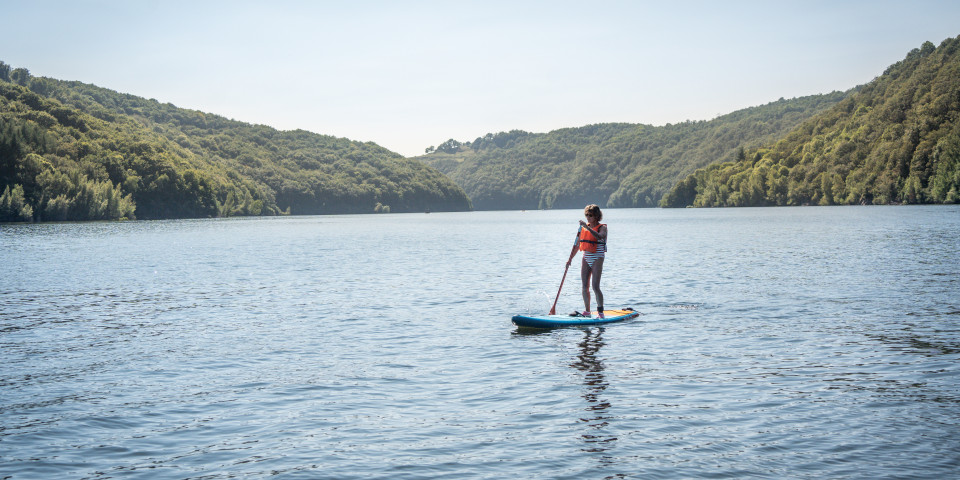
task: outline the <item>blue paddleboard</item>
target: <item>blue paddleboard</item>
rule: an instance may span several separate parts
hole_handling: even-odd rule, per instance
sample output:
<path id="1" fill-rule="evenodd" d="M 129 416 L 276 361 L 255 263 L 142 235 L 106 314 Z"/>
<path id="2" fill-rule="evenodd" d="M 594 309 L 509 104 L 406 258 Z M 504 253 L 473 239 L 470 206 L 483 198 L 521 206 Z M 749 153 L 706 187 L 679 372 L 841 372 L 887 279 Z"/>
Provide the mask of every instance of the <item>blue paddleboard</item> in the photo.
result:
<path id="1" fill-rule="evenodd" d="M 534 328 L 553 328 L 569 326 L 586 326 L 618 322 L 637 317 L 641 314 L 629 308 L 624 310 L 605 310 L 604 313 L 605 318 L 599 319 L 595 311 L 590 317 L 563 315 L 517 315 L 512 318 L 512 322 L 519 327 Z"/>

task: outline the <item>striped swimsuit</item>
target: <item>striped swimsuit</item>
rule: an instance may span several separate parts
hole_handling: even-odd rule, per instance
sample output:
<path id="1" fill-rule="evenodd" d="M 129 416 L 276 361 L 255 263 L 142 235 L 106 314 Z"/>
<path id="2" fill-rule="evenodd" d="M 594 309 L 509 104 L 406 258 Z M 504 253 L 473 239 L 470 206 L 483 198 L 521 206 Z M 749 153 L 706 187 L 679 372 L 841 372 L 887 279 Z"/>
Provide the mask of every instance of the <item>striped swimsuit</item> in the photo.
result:
<path id="1" fill-rule="evenodd" d="M 605 242 L 597 244 L 596 252 L 583 251 L 583 258 L 586 262 L 588 266 L 592 268 L 595 262 L 599 258 L 605 258 Z"/>

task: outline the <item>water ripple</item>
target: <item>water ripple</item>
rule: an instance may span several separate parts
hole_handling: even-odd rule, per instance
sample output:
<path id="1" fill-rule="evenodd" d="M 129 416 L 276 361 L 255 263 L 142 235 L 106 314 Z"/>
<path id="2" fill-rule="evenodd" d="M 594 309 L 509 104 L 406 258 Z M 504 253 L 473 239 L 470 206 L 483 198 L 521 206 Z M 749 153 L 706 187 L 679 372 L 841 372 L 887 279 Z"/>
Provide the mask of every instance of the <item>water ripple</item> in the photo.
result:
<path id="1" fill-rule="evenodd" d="M 691 210 L 613 210 L 607 214 L 619 241 L 611 247 L 604 282 L 607 301 L 642 310 L 640 319 L 607 327 L 525 332 L 511 328 L 509 315 L 549 309 L 570 248 L 567 227 L 579 212 L 512 212 L 4 226 L 0 239 L 0 261 L 18 274 L 0 277 L 0 478 L 435 478 L 864 478 L 951 477 L 960 467 L 958 361 L 960 357 L 958 207 Z M 557 310 L 579 309 L 579 277 L 569 274 Z M 517 233 L 516 245 L 503 249 L 502 229 Z M 352 241 L 329 247 L 330 231 Z"/>

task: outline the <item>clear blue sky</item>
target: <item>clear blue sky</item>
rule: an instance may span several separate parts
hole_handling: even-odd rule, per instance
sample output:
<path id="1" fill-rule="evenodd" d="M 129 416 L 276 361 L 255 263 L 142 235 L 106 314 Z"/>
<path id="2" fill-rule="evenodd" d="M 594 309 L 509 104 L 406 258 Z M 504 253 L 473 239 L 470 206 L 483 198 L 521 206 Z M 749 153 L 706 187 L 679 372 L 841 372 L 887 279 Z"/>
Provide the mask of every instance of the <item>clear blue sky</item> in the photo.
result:
<path id="1" fill-rule="evenodd" d="M 242 121 L 374 142 L 405 155 L 415 155 L 450 138 L 466 142 L 484 134 L 517 129 L 538 132 L 604 122 L 661 124 L 710 119 L 735 110 L 787 98 L 846 89 L 868 82 L 927 40 L 935 44 L 960 34 L 960 1 L 839 1 L 559 1 L 488 0 L 474 1 L 283 1 L 0 0 L 3 27 L 0 39 L 0 59 L 14 67 L 27 67 L 33 75 L 80 81 Z"/>

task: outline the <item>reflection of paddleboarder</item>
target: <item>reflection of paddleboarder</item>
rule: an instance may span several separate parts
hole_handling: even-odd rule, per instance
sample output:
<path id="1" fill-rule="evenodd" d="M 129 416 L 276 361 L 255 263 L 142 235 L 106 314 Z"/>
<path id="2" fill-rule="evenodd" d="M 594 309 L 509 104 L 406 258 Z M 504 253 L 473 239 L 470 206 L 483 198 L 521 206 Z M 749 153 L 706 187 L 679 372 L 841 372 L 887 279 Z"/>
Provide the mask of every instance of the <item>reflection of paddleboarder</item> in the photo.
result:
<path id="1" fill-rule="evenodd" d="M 611 448 L 611 442 L 615 442 L 618 438 L 605 431 L 612 417 L 608 414 L 611 404 L 602 395 L 609 385 L 604 373 L 604 366 L 602 360 L 596 356 L 604 342 L 602 338 L 603 328 L 586 330 L 584 339 L 579 343 L 580 352 L 575 362 L 570 365 L 583 372 L 586 389 L 582 395 L 588 404 L 586 408 L 590 413 L 587 418 L 580 418 L 580 421 L 590 426 L 593 430 L 580 436 L 588 444 L 583 450 L 589 452 L 602 452 Z"/>
<path id="2" fill-rule="evenodd" d="M 578 250 L 584 252 L 581 264 L 582 293 L 585 311 L 580 315 L 590 317 L 590 289 L 591 283 L 596 296 L 598 317 L 603 319 L 603 295 L 599 287 L 606 248 L 607 232 L 607 225 L 599 223 L 602 219 L 602 213 L 598 205 L 592 204 L 585 207 L 584 212 L 587 222 L 580 221 L 581 229 L 579 237 L 574 245 L 567 263 L 568 268 Z"/>

